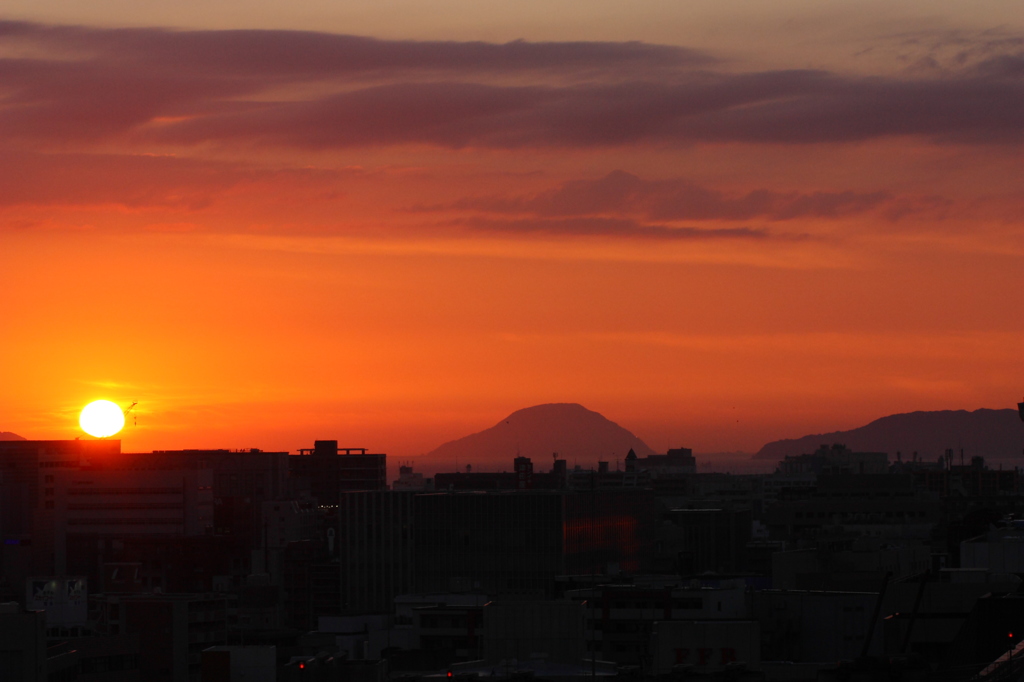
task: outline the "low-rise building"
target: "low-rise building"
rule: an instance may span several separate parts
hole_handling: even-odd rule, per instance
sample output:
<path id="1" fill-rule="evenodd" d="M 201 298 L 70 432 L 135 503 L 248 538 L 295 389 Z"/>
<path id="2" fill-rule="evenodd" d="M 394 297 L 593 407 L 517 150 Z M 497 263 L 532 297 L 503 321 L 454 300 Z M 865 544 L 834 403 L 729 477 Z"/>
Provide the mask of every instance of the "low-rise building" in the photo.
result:
<path id="1" fill-rule="evenodd" d="M 941 519 L 940 501 L 935 494 L 916 490 L 909 475 L 881 474 L 845 475 L 819 475 L 814 495 L 801 499 L 779 501 L 764 511 L 763 522 L 773 539 L 787 541 L 793 548 L 819 543 L 822 537 L 840 535 L 879 538 L 894 542 L 929 542 L 934 525 Z"/>
<path id="2" fill-rule="evenodd" d="M 26 611 L 16 602 L 0 603 L 0 680 L 15 682 L 44 682 L 47 678 L 47 647 L 45 614 L 41 611 Z"/>
<path id="3" fill-rule="evenodd" d="M 670 577 L 644 584 L 608 585 L 567 591 L 566 598 L 585 602 L 585 633 L 588 651 L 602 659 L 635 666 L 650 661 L 651 634 L 655 623 L 665 621 L 745 620 L 748 613 L 746 585 L 741 581 L 728 581 L 720 588 L 706 588 L 699 585 L 685 586 L 675 585 Z"/>
<path id="4" fill-rule="evenodd" d="M 494 663 L 504 660 L 543 659 L 547 661 L 569 664 L 579 664 L 586 654 L 586 647 L 584 623 L 584 606 L 581 600 L 550 600 L 546 601 L 491 601 L 483 609 L 482 647 L 481 652 L 483 660 Z"/>
<path id="5" fill-rule="evenodd" d="M 394 601 L 394 617 L 391 638 L 393 645 L 402 648 L 422 650 L 440 644 L 436 638 L 446 636 L 438 631 L 438 627 L 442 625 L 437 619 L 429 617 L 425 621 L 421 618 L 424 613 L 434 616 L 444 614 L 462 614 L 463 621 L 458 632 L 448 632 L 448 636 L 456 638 L 470 637 L 469 627 L 470 621 L 468 613 L 482 614 L 482 609 L 489 601 L 488 596 L 477 593 L 452 593 L 444 594 L 407 594 L 396 597 Z M 473 637 L 478 636 L 482 627 L 482 619 L 473 617 Z M 454 622 L 449 618 L 448 625 Z"/>
<path id="6" fill-rule="evenodd" d="M 960 543 L 960 567 L 965 568 L 982 568 L 997 573 L 1024 574 L 1024 527 L 1016 525 L 1011 527 L 993 529 L 982 535 Z"/>
<path id="7" fill-rule="evenodd" d="M 828 548 L 805 549 L 776 552 L 772 557 L 772 586 L 776 589 L 802 590 L 815 589 L 870 591 L 878 589 L 887 574 L 893 581 L 923 573 L 931 568 L 931 552 L 929 547 L 924 545 L 896 546 L 862 541 L 854 541 L 850 549 L 832 550 Z"/>
<path id="8" fill-rule="evenodd" d="M 203 650 L 201 656 L 202 682 L 212 681 L 223 682 L 277 682 L 277 655 L 275 646 L 261 645 L 217 645 Z"/>
<path id="9" fill-rule="evenodd" d="M 763 660 L 803 663 L 834 663 L 839 660 L 855 660 L 866 650 L 869 655 L 879 656 L 883 650 L 882 628 L 871 621 L 880 595 L 872 592 L 766 590 L 750 593 L 751 612 L 749 616 L 760 624 L 762 643 L 761 656 Z"/>
<path id="10" fill-rule="evenodd" d="M 695 620 L 691 621 L 661 621 L 654 624 L 650 649 L 650 672 L 655 675 L 671 674 L 676 666 L 687 666 L 699 674 L 706 674 L 724 670 L 730 666 L 755 664 L 760 661 L 761 646 L 759 625 L 756 621 L 744 620 Z"/>
<path id="11" fill-rule="evenodd" d="M 650 472 L 652 478 L 696 473 L 696 461 L 690 448 L 675 448 L 667 450 L 666 454 L 658 454 L 637 458 L 635 465 L 638 470 Z"/>
<path id="12" fill-rule="evenodd" d="M 404 491 L 421 492 L 433 490 L 434 480 L 431 478 L 425 478 L 423 474 L 419 472 L 414 472 L 412 465 L 401 465 L 399 468 L 399 477 L 392 482 L 391 490 L 396 491 Z"/>
<path id="13" fill-rule="evenodd" d="M 815 453 L 787 456 L 779 463 L 778 472 L 784 474 L 800 474 L 804 473 L 825 474 L 886 474 L 889 470 L 888 454 L 881 452 L 854 452 L 842 444 L 834 444 L 830 447 L 823 443 Z"/>
<path id="14" fill-rule="evenodd" d="M 227 600 L 224 596 L 191 594 L 151 594 L 97 596 L 98 620 L 102 627 L 100 634 L 136 634 L 139 639 L 139 671 L 145 682 L 199 682 L 203 650 L 213 646 L 225 644 L 227 635 Z"/>

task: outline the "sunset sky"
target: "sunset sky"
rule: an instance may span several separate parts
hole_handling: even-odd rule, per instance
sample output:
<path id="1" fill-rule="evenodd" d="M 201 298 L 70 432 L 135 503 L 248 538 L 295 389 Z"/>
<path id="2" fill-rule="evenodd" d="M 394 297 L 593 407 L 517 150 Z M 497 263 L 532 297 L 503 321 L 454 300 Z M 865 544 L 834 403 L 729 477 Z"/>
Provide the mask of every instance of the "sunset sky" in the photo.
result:
<path id="1" fill-rule="evenodd" d="M 30 438 L 75 438 L 78 410 L 93 398 L 138 402 L 138 423 L 122 432 L 126 451 L 206 446 L 296 449 L 323 437 L 408 459 L 538 402 L 578 402 L 627 427 L 657 450 L 685 445 L 699 452 L 755 451 L 768 440 L 855 427 L 895 411 L 1013 407 L 1024 392 L 1024 17 L 1019 0 L 960 2 L 477 0 L 139 2 L 6 0 L 0 35 L 0 427 Z"/>

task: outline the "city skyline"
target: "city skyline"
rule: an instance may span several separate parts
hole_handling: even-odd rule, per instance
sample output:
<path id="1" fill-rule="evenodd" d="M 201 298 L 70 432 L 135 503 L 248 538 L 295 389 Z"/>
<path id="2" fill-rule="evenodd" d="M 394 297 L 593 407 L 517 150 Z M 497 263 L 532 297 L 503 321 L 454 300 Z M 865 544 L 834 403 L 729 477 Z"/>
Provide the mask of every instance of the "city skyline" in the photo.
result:
<path id="1" fill-rule="evenodd" d="M 437 682 L 752 682 L 1024 679 L 1024 314 L 1024 17 L 1019 0 L 967 4 L 948 0 L 520 0 L 239 0 L 167 2 L 8 0 L 0 12 L 0 680 L 28 682 Z"/>
<path id="2" fill-rule="evenodd" d="M 1007 1 L 969 9 L 955 4 L 745 3 L 630 4 L 446 3 L 420 7 L 404 1 L 370 9 L 358 3 L 155 5 L 32 3 L 15 1 L 1 18 L 0 189 L 0 319 L 1 429 L 36 439 L 75 437 L 79 409 L 97 397 L 140 406 L 122 436 L 128 451 L 220 446 L 295 450 L 324 435 L 407 458 L 488 426 L 516 410 L 541 403 L 577 402 L 630 429 L 657 451 L 684 444 L 698 452 L 755 451 L 768 441 L 853 428 L 889 414 L 922 410 L 1008 408 L 1020 399 L 1022 211 L 1020 153 L 1024 123 L 1024 23 Z"/>

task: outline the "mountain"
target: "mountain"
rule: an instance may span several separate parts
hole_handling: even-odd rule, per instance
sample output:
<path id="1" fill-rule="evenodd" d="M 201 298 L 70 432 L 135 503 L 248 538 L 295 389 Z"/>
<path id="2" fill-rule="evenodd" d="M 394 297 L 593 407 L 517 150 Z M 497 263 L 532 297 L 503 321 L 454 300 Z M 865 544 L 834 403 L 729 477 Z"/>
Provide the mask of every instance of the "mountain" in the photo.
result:
<path id="1" fill-rule="evenodd" d="M 3 431 L 5 432 L 0 432 L 0 441 L 25 440 L 26 439 L 18 435 L 11 432 L 7 432 Z"/>
<path id="2" fill-rule="evenodd" d="M 906 458 L 916 451 L 921 459 L 934 461 L 950 447 L 958 454 L 962 447 L 966 458 L 980 454 L 990 460 L 1022 459 L 1024 447 L 1024 427 L 1017 410 L 980 409 L 972 412 L 963 410 L 953 411 L 915 412 L 887 416 L 852 430 L 805 436 L 801 438 L 775 441 L 767 444 L 755 455 L 754 459 L 780 460 L 787 456 L 813 452 L 822 444 L 842 443 L 854 451 L 888 452 L 892 461 L 899 450 Z"/>
<path id="3" fill-rule="evenodd" d="M 516 454 L 532 458 L 535 464 L 544 467 L 556 451 L 559 458 L 567 460 L 570 468 L 577 459 L 582 464 L 590 464 L 598 460 L 614 461 L 624 459 L 631 448 L 641 457 L 653 454 L 652 450 L 634 434 L 597 413 L 578 404 L 558 403 L 533 406 L 514 412 L 491 428 L 445 443 L 423 456 L 423 459 L 440 465 L 449 465 L 457 461 L 461 466 L 467 464 L 488 466 L 498 464 L 510 470 Z"/>

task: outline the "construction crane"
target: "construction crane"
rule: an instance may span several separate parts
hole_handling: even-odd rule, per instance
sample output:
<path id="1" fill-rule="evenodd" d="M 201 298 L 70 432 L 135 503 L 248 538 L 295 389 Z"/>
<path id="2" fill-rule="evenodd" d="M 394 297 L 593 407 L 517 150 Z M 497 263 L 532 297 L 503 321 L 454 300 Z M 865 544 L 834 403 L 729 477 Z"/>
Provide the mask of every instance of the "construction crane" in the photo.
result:
<path id="1" fill-rule="evenodd" d="M 133 425 L 137 426 L 137 413 L 133 413 L 133 409 L 138 405 L 138 401 L 133 401 L 127 408 L 123 410 L 126 423 L 130 412 L 132 413 L 133 421 Z"/>

